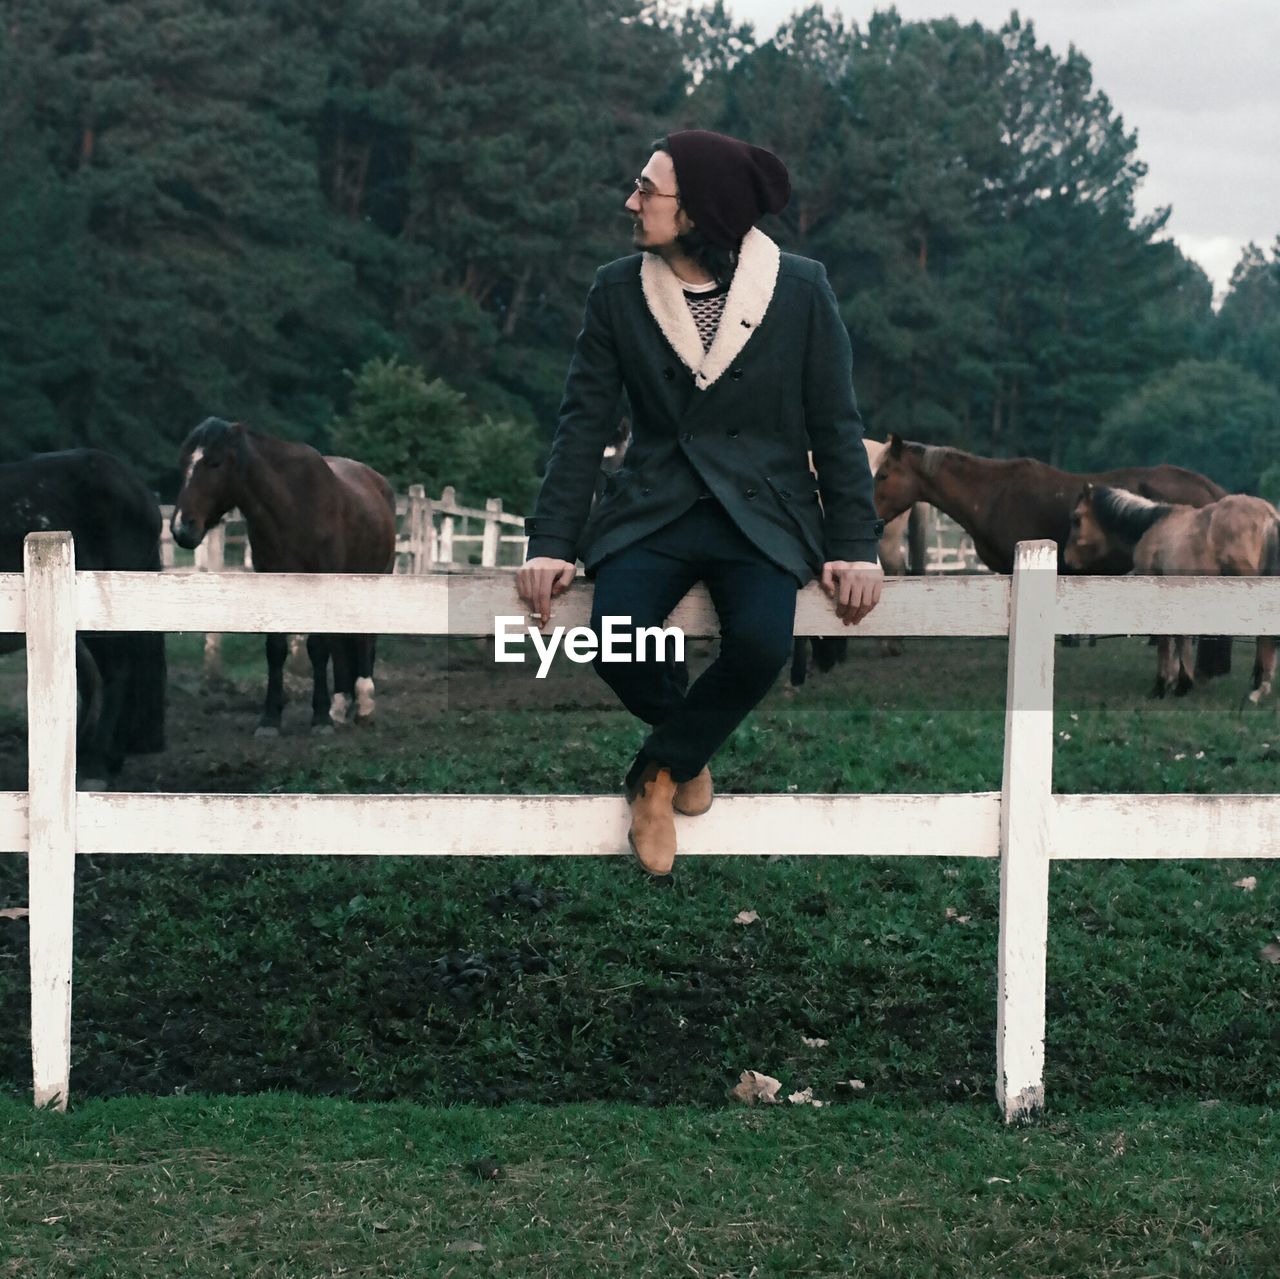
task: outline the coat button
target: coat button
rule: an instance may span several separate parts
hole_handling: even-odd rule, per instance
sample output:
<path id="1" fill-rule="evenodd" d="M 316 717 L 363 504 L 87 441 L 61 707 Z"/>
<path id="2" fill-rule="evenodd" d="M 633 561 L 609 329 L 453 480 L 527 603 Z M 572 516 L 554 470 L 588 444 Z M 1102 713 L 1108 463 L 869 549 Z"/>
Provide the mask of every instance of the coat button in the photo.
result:
<path id="1" fill-rule="evenodd" d="M 727 430 L 727 434 L 728 438 L 735 439 L 739 437 L 740 431 L 736 428 Z"/>
<path id="2" fill-rule="evenodd" d="M 665 380 L 670 381 L 674 380 L 675 374 L 674 368 L 666 367 L 662 371 L 662 375 Z"/>
<path id="3" fill-rule="evenodd" d="M 754 488 L 750 488 L 745 491 L 746 498 L 750 499 L 754 499 L 757 495 L 758 490 Z"/>
<path id="4" fill-rule="evenodd" d="M 741 380 L 744 371 L 740 368 L 731 370 L 730 376 L 734 380 Z"/>
<path id="5" fill-rule="evenodd" d="M 648 496 L 652 491 L 650 487 L 643 487 L 641 490 L 641 494 L 644 496 Z"/>
<path id="6" fill-rule="evenodd" d="M 692 432 L 684 432 L 681 438 L 685 442 L 691 442 L 694 438 Z"/>

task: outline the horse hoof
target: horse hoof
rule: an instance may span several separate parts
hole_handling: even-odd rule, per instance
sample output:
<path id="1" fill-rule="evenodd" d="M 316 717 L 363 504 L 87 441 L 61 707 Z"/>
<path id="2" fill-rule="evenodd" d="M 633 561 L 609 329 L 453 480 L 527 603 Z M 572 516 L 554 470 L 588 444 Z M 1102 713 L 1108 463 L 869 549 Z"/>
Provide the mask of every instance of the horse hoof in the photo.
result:
<path id="1" fill-rule="evenodd" d="M 254 732 L 254 737 L 259 738 L 271 739 L 280 737 L 280 730 L 278 726 L 264 725 L 258 725 Z"/>

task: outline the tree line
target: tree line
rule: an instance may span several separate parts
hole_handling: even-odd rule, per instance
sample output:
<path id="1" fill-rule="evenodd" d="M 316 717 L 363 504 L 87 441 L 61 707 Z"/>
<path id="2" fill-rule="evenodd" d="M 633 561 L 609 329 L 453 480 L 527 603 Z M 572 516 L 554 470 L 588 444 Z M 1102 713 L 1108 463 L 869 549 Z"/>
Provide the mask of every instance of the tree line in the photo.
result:
<path id="1" fill-rule="evenodd" d="M 1166 460 L 1200 468 L 1231 488 L 1280 487 L 1273 443 L 1280 420 L 1280 244 L 1248 247 L 1216 314 L 1207 277 L 1164 235 L 1169 211 L 1138 218 L 1133 197 L 1145 171 L 1137 138 L 1115 111 L 1080 50 L 1050 51 L 1015 13 L 998 31 L 951 19 L 906 23 L 891 9 L 858 26 L 811 6 L 770 35 L 733 21 L 720 3 L 685 9 L 644 0 L 404 0 L 134 0 L 128 5 L 65 0 L 7 0 L 0 40 L 0 399 L 6 411 L 0 458 L 88 443 L 129 457 L 159 488 L 172 490 L 177 444 L 200 418 L 215 413 L 324 448 L 345 445 L 429 485 L 464 481 L 472 496 L 500 495 L 519 510 L 535 485 L 593 269 L 630 249 L 622 201 L 654 138 L 679 127 L 715 128 L 774 148 L 792 170 L 793 202 L 762 226 L 785 248 L 825 262 L 854 345 L 856 390 L 869 428 L 1000 456 L 1027 454 L 1070 468 Z"/>

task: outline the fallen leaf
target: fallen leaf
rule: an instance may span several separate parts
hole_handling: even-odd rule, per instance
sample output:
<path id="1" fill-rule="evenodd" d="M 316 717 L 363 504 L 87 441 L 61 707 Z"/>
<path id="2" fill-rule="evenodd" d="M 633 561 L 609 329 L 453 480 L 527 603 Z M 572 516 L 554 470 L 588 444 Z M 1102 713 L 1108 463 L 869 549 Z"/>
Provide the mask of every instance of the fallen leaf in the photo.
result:
<path id="1" fill-rule="evenodd" d="M 733 923 L 744 925 L 748 925 L 756 922 L 760 919 L 757 912 L 753 910 L 750 911 L 744 910 L 734 917 Z"/>
<path id="2" fill-rule="evenodd" d="M 476 1253 L 485 1252 L 485 1246 L 475 1241 L 456 1240 L 448 1243 L 445 1249 L 448 1252 Z"/>
<path id="3" fill-rule="evenodd" d="M 945 913 L 946 920 L 962 924 L 969 922 L 972 917 L 966 914 L 962 915 L 953 907 L 947 907 Z"/>
<path id="4" fill-rule="evenodd" d="M 1239 888 L 1247 892 L 1255 891 L 1257 886 L 1257 880 L 1255 876 L 1247 876 L 1233 882 L 1233 886 Z"/>
<path id="5" fill-rule="evenodd" d="M 801 1036 L 802 1042 L 806 1047 L 813 1048 L 822 1048 L 827 1046 L 829 1041 L 824 1038 Z"/>
<path id="6" fill-rule="evenodd" d="M 846 1086 L 855 1091 L 860 1091 L 865 1090 L 866 1086 L 865 1082 L 859 1079 L 851 1079 L 846 1082 Z"/>
<path id="7" fill-rule="evenodd" d="M 1260 949 L 1260 957 L 1273 964 L 1280 964 L 1280 944 L 1274 943 L 1270 943 Z"/>
<path id="8" fill-rule="evenodd" d="M 27 917 L 30 909 L 21 907 L 0 909 L 0 919 L 17 919 Z"/>
<path id="9" fill-rule="evenodd" d="M 781 1081 L 753 1070 L 744 1070 L 741 1074 L 739 1082 L 730 1092 L 730 1096 L 749 1104 L 753 1104 L 757 1101 L 773 1104 L 778 1102 L 777 1094 L 781 1087 Z"/>
<path id="10" fill-rule="evenodd" d="M 986 1178 L 986 1184 L 993 1184 L 997 1183 L 1006 1184 L 1012 1184 L 1010 1179 L 996 1176 Z"/>
<path id="11" fill-rule="evenodd" d="M 822 1107 L 825 1103 L 813 1096 L 812 1088 L 805 1088 L 804 1090 L 788 1095 L 788 1101 L 792 1104 L 808 1104 L 817 1107 Z"/>

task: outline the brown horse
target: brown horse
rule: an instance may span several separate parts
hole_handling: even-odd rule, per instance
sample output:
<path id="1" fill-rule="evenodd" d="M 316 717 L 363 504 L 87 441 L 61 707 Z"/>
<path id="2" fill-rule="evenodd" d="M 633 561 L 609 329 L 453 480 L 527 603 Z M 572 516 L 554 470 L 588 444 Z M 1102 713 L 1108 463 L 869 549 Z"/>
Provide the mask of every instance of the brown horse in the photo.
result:
<path id="1" fill-rule="evenodd" d="M 395 495 L 384 477 L 361 463 L 341 457 L 325 457 L 307 445 L 280 440 L 217 418 L 209 418 L 191 432 L 180 451 L 182 483 L 170 524 L 175 542 L 191 550 L 233 506 L 244 516 L 255 571 L 303 573 L 386 573 L 393 569 L 396 536 Z M 313 670 L 312 729 L 342 724 L 354 700 L 357 724 L 373 718 L 375 635 L 309 635 L 307 647 Z M 257 734 L 271 737 L 279 733 L 283 704 L 283 670 L 288 648 L 286 635 L 267 636 L 268 685 Z M 327 662 L 332 657 L 334 696 L 328 694 Z"/>
<path id="2" fill-rule="evenodd" d="M 1125 488 L 1152 500 L 1200 507 L 1226 496 L 1224 489 L 1203 475 L 1173 465 L 1121 468 L 1104 472 L 1080 474 L 1062 471 L 1030 458 L 990 459 L 951 448 L 922 445 L 891 434 L 875 473 L 876 506 L 879 517 L 890 520 L 918 501 L 931 503 L 961 525 L 972 538 L 979 558 L 996 573 L 1012 573 L 1016 543 L 1023 540 L 1052 539 L 1059 545 L 1059 572 L 1068 571 L 1061 554 L 1070 533 L 1070 517 L 1082 485 L 1090 482 Z M 1230 670 L 1230 636 L 1202 640 L 1198 657 L 1198 673 L 1206 678 Z M 1099 574 L 1125 574 L 1133 568 L 1131 558 L 1117 545 L 1110 556 L 1087 570 Z"/>
<path id="3" fill-rule="evenodd" d="M 1280 512 L 1263 498 L 1232 494 L 1203 507 L 1153 501 L 1120 488 L 1086 483 L 1072 511 L 1070 536 L 1062 553 L 1070 569 L 1089 573 L 1095 564 L 1109 561 L 1118 553 L 1132 560 L 1134 573 L 1143 575 L 1280 576 Z M 1184 694 L 1192 688 L 1189 637 L 1161 637 L 1155 695 Z M 1270 691 L 1276 664 L 1275 639 L 1258 637 L 1250 701 L 1256 703 Z"/>

